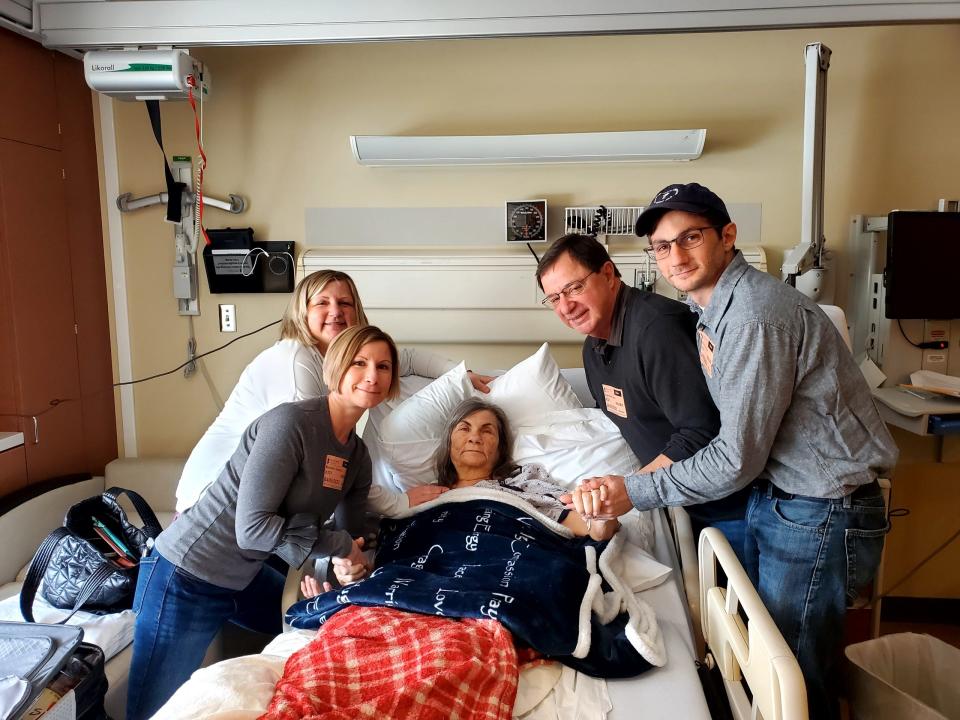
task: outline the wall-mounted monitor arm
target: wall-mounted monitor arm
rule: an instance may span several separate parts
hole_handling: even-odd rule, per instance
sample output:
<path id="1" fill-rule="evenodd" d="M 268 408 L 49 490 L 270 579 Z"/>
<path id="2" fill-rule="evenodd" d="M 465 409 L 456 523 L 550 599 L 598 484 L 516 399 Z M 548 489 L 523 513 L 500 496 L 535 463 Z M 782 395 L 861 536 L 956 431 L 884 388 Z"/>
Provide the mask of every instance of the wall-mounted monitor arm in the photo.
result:
<path id="1" fill-rule="evenodd" d="M 805 88 L 803 161 L 801 207 L 801 238 L 799 243 L 785 253 L 781 270 L 784 281 L 796 286 L 798 277 L 810 271 L 820 271 L 816 275 L 822 276 L 824 242 L 823 231 L 824 159 L 826 103 L 826 83 L 831 54 L 831 50 L 821 43 L 811 43 L 805 46 Z M 820 292 L 820 283 L 816 283 L 816 293 Z M 800 291 L 806 290 L 801 282 Z"/>

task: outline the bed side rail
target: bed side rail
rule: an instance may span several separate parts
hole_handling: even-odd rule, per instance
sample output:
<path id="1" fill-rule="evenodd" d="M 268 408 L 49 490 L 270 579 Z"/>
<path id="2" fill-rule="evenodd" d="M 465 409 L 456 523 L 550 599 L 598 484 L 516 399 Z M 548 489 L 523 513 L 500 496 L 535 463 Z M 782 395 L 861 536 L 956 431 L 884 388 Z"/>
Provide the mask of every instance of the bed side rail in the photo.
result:
<path id="1" fill-rule="evenodd" d="M 738 720 L 761 717 L 765 720 L 804 720 L 808 718 L 805 684 L 798 664 L 724 535 L 716 528 L 706 528 L 699 538 L 701 622 L 705 641 L 709 649 L 708 664 L 712 658 L 721 672 L 733 715 Z M 744 682 L 752 692 L 752 704 L 744 688 Z"/>
<path id="2" fill-rule="evenodd" d="M 699 565 L 697 553 L 697 545 L 689 515 L 682 507 L 666 507 L 676 553 L 679 562 L 683 587 L 686 596 L 694 639 L 697 658 L 703 658 L 706 652 L 701 622 Z"/>

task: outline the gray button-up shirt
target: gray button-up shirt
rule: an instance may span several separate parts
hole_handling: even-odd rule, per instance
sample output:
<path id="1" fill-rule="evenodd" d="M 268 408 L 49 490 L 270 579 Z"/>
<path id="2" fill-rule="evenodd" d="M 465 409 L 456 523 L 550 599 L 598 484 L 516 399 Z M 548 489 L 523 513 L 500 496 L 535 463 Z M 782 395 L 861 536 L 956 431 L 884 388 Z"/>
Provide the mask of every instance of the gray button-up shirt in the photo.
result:
<path id="1" fill-rule="evenodd" d="M 750 267 L 738 250 L 718 281 L 706 308 L 693 307 L 700 315 L 698 338 L 703 372 L 722 421 L 719 435 L 694 456 L 652 473 L 627 477 L 626 486 L 633 504 L 640 509 L 669 505 L 687 505 L 723 497 L 759 479 L 770 480 L 783 491 L 806 496 L 838 499 L 891 470 L 899 453 L 875 406 L 871 393 L 837 329 L 813 301 L 767 274 Z"/>

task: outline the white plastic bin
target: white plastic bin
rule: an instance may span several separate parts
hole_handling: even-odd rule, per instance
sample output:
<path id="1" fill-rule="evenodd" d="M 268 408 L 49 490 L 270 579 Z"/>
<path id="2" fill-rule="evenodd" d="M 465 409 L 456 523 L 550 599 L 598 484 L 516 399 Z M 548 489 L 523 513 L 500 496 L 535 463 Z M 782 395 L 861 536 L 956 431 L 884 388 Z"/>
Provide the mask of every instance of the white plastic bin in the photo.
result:
<path id="1" fill-rule="evenodd" d="M 884 636 L 847 647 L 845 653 L 851 664 L 848 681 L 848 694 L 853 720 L 960 720 L 960 650 L 931 636 L 912 633 L 902 633 Z"/>

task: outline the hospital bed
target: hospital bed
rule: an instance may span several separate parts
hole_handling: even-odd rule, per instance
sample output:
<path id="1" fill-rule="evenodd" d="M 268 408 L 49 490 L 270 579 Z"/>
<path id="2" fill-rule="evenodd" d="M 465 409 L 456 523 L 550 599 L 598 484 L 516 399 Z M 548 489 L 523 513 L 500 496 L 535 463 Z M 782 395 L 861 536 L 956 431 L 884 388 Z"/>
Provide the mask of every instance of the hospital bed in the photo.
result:
<path id="1" fill-rule="evenodd" d="M 606 691 L 613 709 L 605 716 L 610 720 L 631 720 L 637 717 L 638 708 L 643 708 L 642 718 L 653 720 L 709 720 L 711 716 L 698 675 L 696 646 L 680 572 L 672 572 L 664 582 L 638 595 L 655 610 L 666 651 L 667 661 L 663 667 L 654 668 L 636 678 L 606 681 Z M 224 718 L 252 718 L 264 710 L 272 695 L 272 685 L 280 678 L 286 658 L 306 645 L 313 636 L 313 631 L 294 630 L 273 641 L 261 655 L 230 659 L 198 672 L 158 714 L 157 720 L 200 718 L 210 711 L 202 704 L 211 698 L 215 703 L 228 694 L 229 709 Z M 652 512 L 655 533 L 654 558 L 673 569 L 679 566 L 670 529 L 664 512 Z M 288 606 L 298 599 L 300 571 L 289 573 L 283 606 Z M 219 705 L 218 718 L 225 708 Z M 588 714 L 583 717 L 602 717 Z"/>
<path id="2" fill-rule="evenodd" d="M 653 554 L 656 560 L 674 570 L 665 581 L 638 594 L 656 613 L 668 662 L 631 679 L 606 680 L 606 691 L 613 709 L 605 716 L 611 720 L 627 720 L 641 715 L 647 720 L 682 718 L 696 720 L 711 718 L 698 670 L 698 660 L 705 660 L 722 672 L 735 717 L 798 720 L 806 717 L 804 688 L 799 668 L 723 536 L 712 529 L 701 536 L 699 556 L 686 514 L 681 510 L 652 512 L 654 539 Z M 261 655 L 227 660 L 198 672 L 158 714 L 158 718 L 201 718 L 206 711 L 197 703 L 213 697 L 236 703 L 238 694 L 246 696 L 223 717 L 254 717 L 265 709 L 288 656 L 308 642 L 313 632 L 294 631 L 274 640 Z M 380 426 L 369 423 L 362 434 L 377 467 L 383 452 Z M 564 376 L 585 402 L 590 402 L 581 370 L 564 371 Z M 298 598 L 299 572 L 291 572 L 282 605 L 287 607 Z M 751 686 L 751 696 L 744 691 L 744 684 Z M 406 395 L 425 384 L 407 389 Z"/>
<path id="3" fill-rule="evenodd" d="M 665 666 L 651 670 L 638 678 L 623 680 L 607 680 L 607 687 L 613 709 L 607 716 L 608 720 L 634 720 L 638 706 L 644 708 L 643 717 L 647 720 L 674 720 L 678 717 L 691 720 L 710 719 L 710 715 L 697 672 L 697 661 L 704 656 L 698 651 L 682 579 L 674 538 L 665 512 L 653 512 L 655 533 L 654 556 L 656 560 L 675 570 L 665 582 L 640 593 L 641 598 L 652 606 L 659 622 L 668 660 Z M 301 572 L 289 572 L 282 605 L 286 607 L 299 599 L 298 591 Z M 693 572 L 696 572 L 696 551 L 692 547 L 692 534 L 685 538 L 684 551 L 692 551 Z"/>

